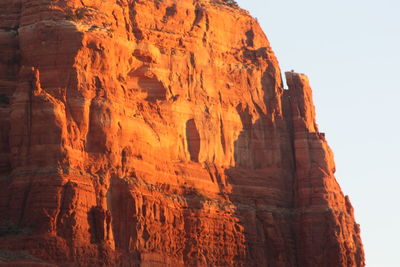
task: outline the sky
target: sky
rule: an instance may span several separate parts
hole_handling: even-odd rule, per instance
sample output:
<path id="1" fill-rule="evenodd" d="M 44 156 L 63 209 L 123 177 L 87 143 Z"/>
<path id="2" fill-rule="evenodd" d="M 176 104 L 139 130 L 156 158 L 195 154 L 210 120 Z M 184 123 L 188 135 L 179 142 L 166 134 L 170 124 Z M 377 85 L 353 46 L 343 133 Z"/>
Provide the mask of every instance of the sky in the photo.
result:
<path id="1" fill-rule="evenodd" d="M 281 0 L 277 1 L 263 0 L 237 0 L 240 6 L 257 18 L 265 32 L 279 60 L 282 71 L 294 70 L 308 75 L 313 91 L 319 130 L 326 133 L 326 137 L 335 154 L 336 176 L 344 193 L 349 196 L 355 210 L 356 221 L 361 225 L 361 235 L 364 245 L 367 267 L 399 267 L 400 231 L 400 164 L 399 160 L 400 144 L 400 121 L 399 117 L 400 95 L 399 69 L 400 59 L 400 0 L 394 0 L 333 0 L 329 1 L 313 0 Z"/>

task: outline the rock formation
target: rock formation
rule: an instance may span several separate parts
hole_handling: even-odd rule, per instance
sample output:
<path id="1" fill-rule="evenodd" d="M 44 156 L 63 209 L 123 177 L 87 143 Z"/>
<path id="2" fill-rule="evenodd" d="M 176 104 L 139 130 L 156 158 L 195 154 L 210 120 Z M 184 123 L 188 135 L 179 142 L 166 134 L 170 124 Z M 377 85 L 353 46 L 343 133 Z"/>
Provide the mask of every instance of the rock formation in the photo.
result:
<path id="1" fill-rule="evenodd" d="M 278 62 L 265 35 L 256 21 L 235 5 L 219 0 L 1 0 L 0 6 L 0 260 L 2 251 L 25 252 L 43 261 L 36 266 L 158 266 L 264 266 L 311 267 L 365 266 L 359 227 L 354 221 L 353 210 L 348 198 L 344 196 L 334 177 L 335 168 L 332 153 L 316 123 L 311 90 L 306 76 L 290 72 L 285 74 L 289 89 L 284 90 Z M 17 259 L 8 266 L 19 266 Z"/>

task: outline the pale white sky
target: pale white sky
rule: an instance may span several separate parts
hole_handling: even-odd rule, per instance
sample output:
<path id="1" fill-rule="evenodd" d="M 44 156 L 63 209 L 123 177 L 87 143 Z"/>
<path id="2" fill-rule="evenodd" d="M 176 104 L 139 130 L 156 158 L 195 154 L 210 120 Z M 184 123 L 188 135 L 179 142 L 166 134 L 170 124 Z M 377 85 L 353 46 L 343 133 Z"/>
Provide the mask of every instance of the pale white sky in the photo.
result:
<path id="1" fill-rule="evenodd" d="M 400 84 L 399 80 L 400 51 L 400 0 L 382 0 L 378 1 L 364 0 L 337 0 L 333 1 L 307 0 L 298 1 L 292 0 L 236 0 L 241 7 L 250 11 L 253 16 L 257 17 L 268 37 L 281 65 L 282 71 L 294 70 L 308 75 L 313 89 L 319 127 L 321 131 L 326 132 L 327 139 L 334 152 L 337 169 L 336 176 L 345 194 L 349 195 L 355 209 L 357 222 L 361 225 L 361 232 L 366 255 L 367 267 L 399 267 L 400 231 L 400 176 L 399 172 L 400 132 Z"/>

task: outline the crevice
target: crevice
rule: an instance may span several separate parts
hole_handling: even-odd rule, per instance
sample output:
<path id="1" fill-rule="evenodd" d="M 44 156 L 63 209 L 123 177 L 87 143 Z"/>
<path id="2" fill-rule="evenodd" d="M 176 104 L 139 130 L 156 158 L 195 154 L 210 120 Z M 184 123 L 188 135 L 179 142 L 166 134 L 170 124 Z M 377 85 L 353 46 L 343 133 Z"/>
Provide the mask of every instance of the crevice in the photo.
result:
<path id="1" fill-rule="evenodd" d="M 0 106 L 9 106 L 10 104 L 10 99 L 9 95 L 5 94 L 0 94 Z"/>
<path id="2" fill-rule="evenodd" d="M 177 7 L 176 3 L 175 3 L 170 6 L 166 8 L 164 18 L 163 16 L 162 22 L 165 23 L 168 21 L 169 17 L 172 17 L 176 15 L 177 13 Z"/>
<path id="3" fill-rule="evenodd" d="M 206 31 L 209 31 L 210 26 L 210 22 L 209 15 L 206 13 L 205 12 L 206 16 Z"/>
<path id="4" fill-rule="evenodd" d="M 190 52 L 190 61 L 191 65 L 195 70 L 196 67 L 195 56 L 193 52 Z"/>
<path id="5" fill-rule="evenodd" d="M 110 211 L 106 210 L 105 210 L 100 206 L 93 206 L 88 212 L 88 216 L 89 232 L 91 236 L 91 243 L 96 244 L 102 243 L 103 242 L 109 239 L 110 235 L 111 219 L 111 215 Z"/>
<path id="6" fill-rule="evenodd" d="M 297 169 L 296 162 L 295 137 L 293 121 L 293 113 L 291 104 L 290 93 L 290 87 L 289 90 L 284 90 L 282 96 L 283 116 L 285 120 L 287 129 L 291 152 L 289 155 L 291 155 L 292 177 L 292 201 L 291 205 L 292 211 L 292 219 L 295 223 L 291 225 L 291 234 L 293 241 L 293 249 L 297 252 L 297 242 L 296 231 L 295 226 L 297 218 L 296 209 L 296 201 L 298 193 L 297 190 L 298 185 L 297 184 L 297 180 L 296 173 Z M 299 253 L 294 253 L 295 266 L 298 266 L 299 259 L 298 258 L 298 254 Z"/>
<path id="7" fill-rule="evenodd" d="M 222 190 L 225 185 L 222 180 L 221 174 L 220 173 L 215 163 L 213 163 L 214 170 L 216 179 L 221 193 L 222 191 Z"/>
<path id="8" fill-rule="evenodd" d="M 64 206 L 66 191 L 66 185 L 68 184 L 62 185 L 61 196 L 59 200 L 57 211 L 55 217 L 55 227 L 56 233 L 59 226 L 60 224 L 61 226 L 61 218 L 60 214 L 62 213 Z"/>
<path id="9" fill-rule="evenodd" d="M 112 220 L 112 228 L 114 239 L 116 249 L 133 253 L 140 253 L 137 251 L 130 251 L 137 241 L 138 231 L 137 224 L 139 212 L 138 209 L 138 204 L 130 191 L 129 185 L 123 180 L 117 177 L 112 177 L 110 187 L 107 193 L 107 202 L 110 208 L 110 213 Z"/>
<path id="10" fill-rule="evenodd" d="M 200 22 L 203 18 L 204 17 L 204 13 L 205 13 L 203 8 L 199 5 L 196 5 L 195 10 L 195 18 L 192 24 L 191 30 L 195 29 L 193 28 L 197 26 L 198 26 Z"/>
<path id="11" fill-rule="evenodd" d="M 247 46 L 254 47 L 254 39 L 255 35 L 253 30 L 251 29 L 249 30 L 245 33 L 246 37 L 246 42 Z"/>
<path id="12" fill-rule="evenodd" d="M 215 183 L 216 181 L 216 180 L 213 173 L 212 172 L 209 165 L 209 162 L 205 162 L 204 164 L 207 171 L 210 177 L 212 182 Z"/>
<path id="13" fill-rule="evenodd" d="M 136 1 L 132 1 L 131 7 L 130 7 L 129 11 L 129 15 L 132 32 L 137 40 L 140 41 L 144 39 L 144 37 L 143 33 L 139 28 L 137 20 L 136 3 Z"/>
<path id="14" fill-rule="evenodd" d="M 226 144 L 225 135 L 224 127 L 222 117 L 220 117 L 220 129 L 221 143 L 223 150 L 224 154 L 228 153 L 227 152 L 226 150 L 227 150 Z"/>
<path id="15" fill-rule="evenodd" d="M 144 122 L 148 125 L 153 132 L 157 138 L 157 139 L 160 143 L 160 139 L 161 140 L 159 135 L 157 131 L 151 122 L 147 118 L 143 117 Z"/>
<path id="16" fill-rule="evenodd" d="M 200 144 L 201 141 L 199 131 L 197 127 L 194 119 L 191 119 L 186 122 L 186 135 L 188 150 L 190 155 L 190 159 L 195 162 L 199 162 Z"/>

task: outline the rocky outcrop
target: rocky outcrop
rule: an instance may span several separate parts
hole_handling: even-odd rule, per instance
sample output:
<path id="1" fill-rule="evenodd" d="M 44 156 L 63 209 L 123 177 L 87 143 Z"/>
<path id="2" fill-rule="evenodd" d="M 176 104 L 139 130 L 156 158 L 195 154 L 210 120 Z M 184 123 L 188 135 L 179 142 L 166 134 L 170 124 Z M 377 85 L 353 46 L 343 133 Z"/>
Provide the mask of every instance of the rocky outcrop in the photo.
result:
<path id="1" fill-rule="evenodd" d="M 0 250 L 25 251 L 44 261 L 64 266 L 364 266 L 363 252 L 358 225 L 354 222 L 353 209 L 334 178 L 335 167 L 332 153 L 316 124 L 311 90 L 306 75 L 288 72 L 286 76 L 289 90 L 283 88 L 279 65 L 266 37 L 257 22 L 244 11 L 224 1 L 210 0 L 117 1 L 75 0 L 3 0 L 0 4 L 0 176 L 0 211 L 2 223 L 9 226 L 0 228 Z"/>

